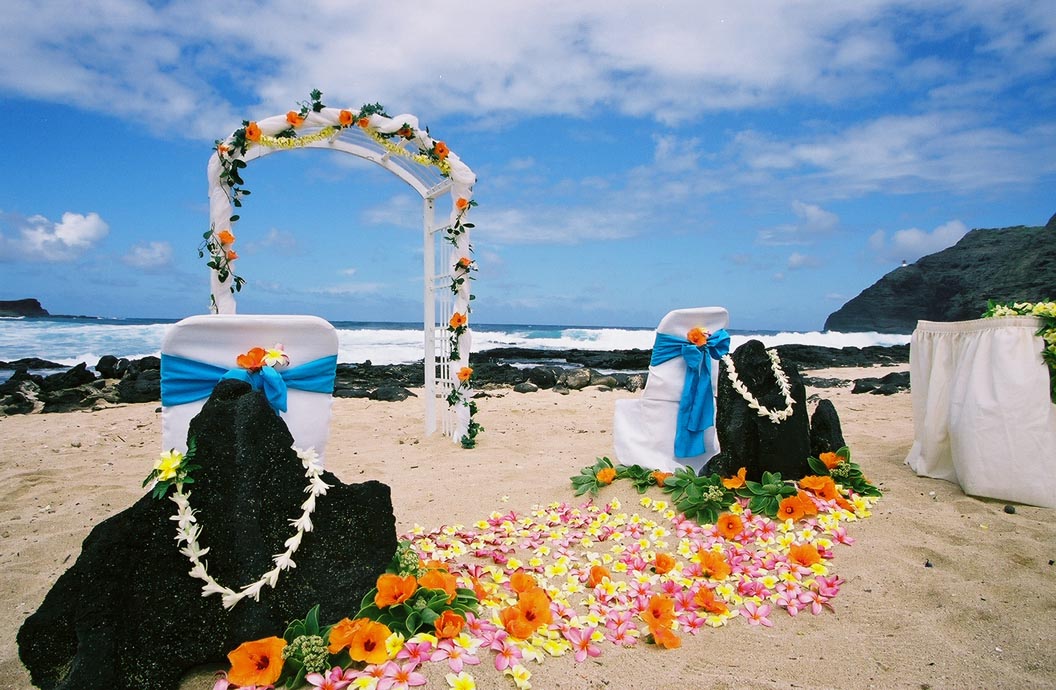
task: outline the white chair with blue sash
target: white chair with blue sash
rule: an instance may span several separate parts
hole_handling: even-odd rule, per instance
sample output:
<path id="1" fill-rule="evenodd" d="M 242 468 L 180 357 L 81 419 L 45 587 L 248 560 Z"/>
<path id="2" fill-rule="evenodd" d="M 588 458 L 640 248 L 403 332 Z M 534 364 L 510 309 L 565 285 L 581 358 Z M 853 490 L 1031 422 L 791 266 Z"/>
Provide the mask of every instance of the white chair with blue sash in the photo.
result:
<path id="1" fill-rule="evenodd" d="M 727 309 L 719 307 L 705 307 L 672 311 L 663 318 L 658 326 L 645 390 L 639 399 L 616 401 L 613 433 L 615 454 L 619 463 L 669 472 L 687 465 L 698 472 L 719 449 L 714 423 L 717 365 L 711 363 L 729 351 L 729 337 L 725 330 L 729 320 Z M 707 334 L 706 344 L 700 345 L 700 332 L 690 334 L 695 328 Z"/>
<path id="2" fill-rule="evenodd" d="M 313 316 L 243 315 L 200 315 L 184 319 L 169 328 L 163 340 L 161 351 L 162 443 L 164 450 L 175 449 L 186 452 L 189 421 L 200 412 L 216 383 L 225 378 L 240 379 L 263 391 L 272 407 L 286 423 L 298 448 L 314 448 L 322 458 L 327 443 L 338 348 L 337 332 L 329 322 Z M 274 348 L 278 343 L 283 345 L 283 360 L 276 365 L 245 368 L 239 365 L 239 358 L 255 348 Z"/>

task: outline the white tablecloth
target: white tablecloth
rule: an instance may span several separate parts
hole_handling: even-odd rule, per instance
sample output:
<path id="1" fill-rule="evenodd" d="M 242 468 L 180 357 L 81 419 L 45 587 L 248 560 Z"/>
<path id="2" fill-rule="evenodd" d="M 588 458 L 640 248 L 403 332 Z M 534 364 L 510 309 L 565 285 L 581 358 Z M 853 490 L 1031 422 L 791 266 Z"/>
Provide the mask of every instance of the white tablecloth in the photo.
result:
<path id="1" fill-rule="evenodd" d="M 920 321 L 912 336 L 910 358 L 914 427 L 914 443 L 906 461 L 917 474 L 958 483 L 966 494 L 1052 508 L 1056 508 L 1056 406 L 1050 402 L 1048 369 L 1041 357 L 1044 342 L 1035 334 L 1042 322 L 1034 317 L 1006 317 L 947 323 Z"/>

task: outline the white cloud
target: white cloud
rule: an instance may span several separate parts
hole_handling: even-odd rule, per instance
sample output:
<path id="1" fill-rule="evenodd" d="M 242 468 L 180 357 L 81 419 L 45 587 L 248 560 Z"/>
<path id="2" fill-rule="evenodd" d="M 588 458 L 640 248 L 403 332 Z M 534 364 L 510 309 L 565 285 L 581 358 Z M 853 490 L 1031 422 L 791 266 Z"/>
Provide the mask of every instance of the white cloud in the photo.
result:
<path id="1" fill-rule="evenodd" d="M 16 226 L 11 236 L 0 235 L 0 253 L 10 258 L 32 261 L 59 262 L 71 261 L 85 254 L 108 234 L 109 226 L 97 213 L 81 214 L 67 211 L 57 223 L 41 215 L 24 218 L 10 215 L 7 219 L 9 223 Z"/>
<path id="2" fill-rule="evenodd" d="M 350 296 L 376 294 L 382 293 L 386 288 L 385 284 L 377 283 L 345 283 L 309 289 L 304 291 L 309 294 L 313 294 L 333 296 Z"/>
<path id="3" fill-rule="evenodd" d="M 952 220 L 927 232 L 914 227 L 896 231 L 889 238 L 884 230 L 875 231 L 869 238 L 868 244 L 871 251 L 878 259 L 887 261 L 896 260 L 914 261 L 926 255 L 940 251 L 953 245 L 969 231 L 964 223 L 958 220 Z"/>
<path id="4" fill-rule="evenodd" d="M 154 241 L 147 243 L 140 243 L 133 246 L 127 255 L 122 257 L 123 262 L 134 267 L 146 270 L 162 268 L 171 265 L 173 252 L 170 243 L 162 241 Z"/>
<path id="5" fill-rule="evenodd" d="M 820 266 L 821 262 L 815 257 L 797 252 L 793 252 L 787 259 L 787 266 L 788 270 L 795 270 L 813 268 Z"/>
<path id="6" fill-rule="evenodd" d="M 839 216 L 816 205 L 794 200 L 791 205 L 794 214 L 799 218 L 799 222 L 782 224 L 771 228 L 764 228 L 757 233 L 757 243 L 761 245 L 773 246 L 796 245 L 812 244 L 816 236 L 833 231 L 839 225 Z"/>

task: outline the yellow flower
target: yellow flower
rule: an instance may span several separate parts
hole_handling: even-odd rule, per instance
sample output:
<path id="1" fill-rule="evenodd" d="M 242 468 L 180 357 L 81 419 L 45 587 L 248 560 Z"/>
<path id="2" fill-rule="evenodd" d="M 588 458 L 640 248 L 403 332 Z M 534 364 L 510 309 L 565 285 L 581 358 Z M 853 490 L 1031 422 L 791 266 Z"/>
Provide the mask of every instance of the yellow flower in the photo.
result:
<path id="1" fill-rule="evenodd" d="M 162 453 L 154 465 L 157 474 L 157 478 L 161 481 L 171 480 L 177 476 L 177 472 L 184 459 L 183 454 L 171 448 L 169 451 Z"/>
<path id="2" fill-rule="evenodd" d="M 452 690 L 476 690 L 476 686 L 475 681 L 471 675 L 464 671 L 457 674 L 449 673 L 445 675 L 445 679 Z"/>

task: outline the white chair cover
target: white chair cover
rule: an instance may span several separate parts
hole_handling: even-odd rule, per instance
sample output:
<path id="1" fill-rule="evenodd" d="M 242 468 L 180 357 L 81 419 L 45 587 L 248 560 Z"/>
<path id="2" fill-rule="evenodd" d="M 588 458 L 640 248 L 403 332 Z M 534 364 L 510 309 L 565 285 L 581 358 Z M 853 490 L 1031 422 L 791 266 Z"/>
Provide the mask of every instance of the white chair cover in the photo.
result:
<path id="1" fill-rule="evenodd" d="M 686 366 L 681 356 L 650 368 L 645 389 L 640 399 L 615 401 L 613 436 L 615 456 L 622 465 L 635 465 L 671 473 L 685 465 L 699 471 L 719 450 L 715 427 L 705 431 L 705 453 L 689 458 L 675 458 L 674 445 L 679 404 L 685 380 Z M 704 307 L 671 311 L 661 321 L 655 332 L 685 338 L 690 328 L 701 327 L 712 333 L 725 328 L 729 321 L 728 311 L 720 307 Z M 718 362 L 711 360 L 713 394 L 717 387 Z"/>
<path id="2" fill-rule="evenodd" d="M 163 339 L 161 351 L 163 355 L 173 355 L 231 369 L 236 368 L 236 357 L 255 347 L 269 348 L 281 342 L 290 360 L 290 368 L 328 356 L 336 355 L 338 351 L 338 336 L 332 325 L 319 317 L 300 315 L 232 315 L 200 315 L 187 318 L 169 327 Z M 314 447 L 322 459 L 328 437 L 332 395 L 289 388 L 287 392 L 287 411 L 280 414 L 299 448 Z M 165 451 L 172 448 L 186 452 L 189 422 L 201 410 L 207 399 L 194 402 L 162 407 L 162 446 Z"/>
<path id="3" fill-rule="evenodd" d="M 966 494 L 1052 508 L 1056 508 L 1056 406 L 1050 402 L 1048 369 L 1041 357 L 1043 340 L 1035 334 L 1042 322 L 1035 317 L 1004 317 L 949 323 L 919 321 L 911 340 L 910 360 L 914 429 L 914 443 L 905 461 L 919 475 L 958 483 Z"/>

